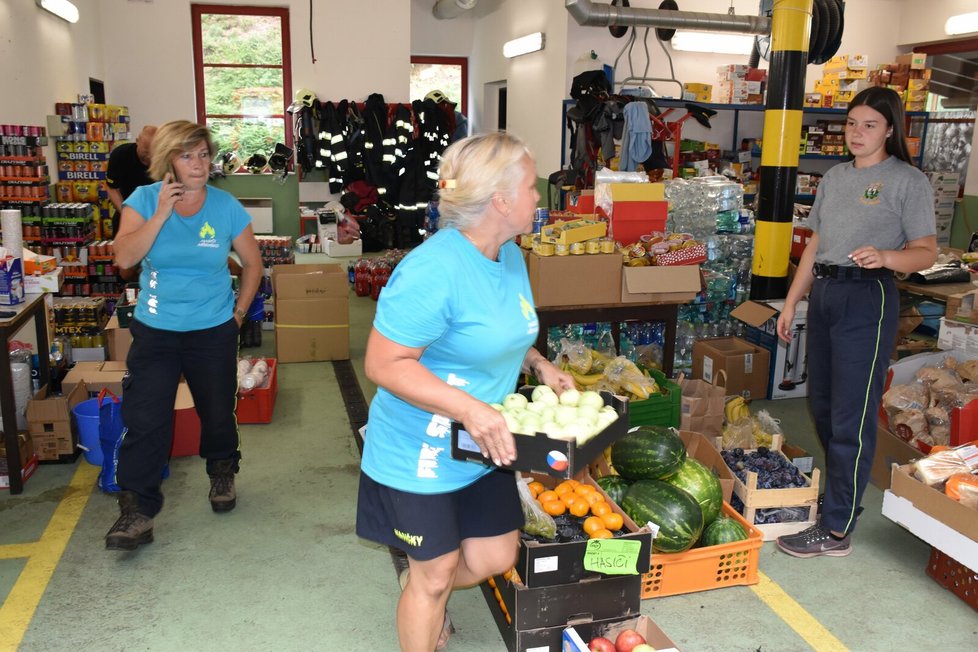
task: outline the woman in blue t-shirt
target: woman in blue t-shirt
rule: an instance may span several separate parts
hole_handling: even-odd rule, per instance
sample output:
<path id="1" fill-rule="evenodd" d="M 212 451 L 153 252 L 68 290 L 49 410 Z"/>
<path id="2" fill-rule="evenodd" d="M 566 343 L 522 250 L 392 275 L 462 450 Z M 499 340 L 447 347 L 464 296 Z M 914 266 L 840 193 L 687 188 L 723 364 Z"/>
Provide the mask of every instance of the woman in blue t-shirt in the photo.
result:
<path id="1" fill-rule="evenodd" d="M 236 362 L 239 329 L 260 282 L 261 258 L 247 212 L 232 195 L 207 185 L 212 157 L 217 150 L 206 127 L 186 121 L 172 121 L 157 129 L 149 174 L 160 182 L 138 188 L 124 203 L 119 231 L 115 239 L 115 262 L 122 269 L 141 264 L 139 296 L 130 330 L 134 339 L 128 355 L 122 410 L 126 430 L 119 450 L 115 481 L 122 489 L 119 495 L 120 516 L 106 536 L 106 549 L 132 550 L 153 540 L 153 519 L 162 507 L 161 479 L 173 439 L 173 406 L 181 375 L 187 380 L 201 423 L 200 456 L 206 459 L 206 469 L 211 481 L 209 499 L 214 512 L 233 510 L 236 503 L 234 479 L 240 457 L 235 408 L 237 387 Z M 232 247 L 242 261 L 241 288 L 236 301 L 226 260 Z"/>
<path id="2" fill-rule="evenodd" d="M 515 441 L 503 418 L 489 403 L 500 402 L 515 387 L 521 370 L 560 392 L 574 386 L 573 380 L 531 347 L 540 331 L 523 257 L 512 238 L 531 231 L 537 200 L 535 163 L 522 141 L 502 131 L 461 140 L 446 149 L 439 172 L 441 230 L 401 261 L 380 296 L 365 358 L 365 372 L 379 388 L 371 404 L 363 455 L 357 519 L 357 535 L 405 551 L 409 566 L 401 572 L 402 595 L 397 610 L 397 627 L 402 650 L 430 650 L 444 647 L 452 628 L 445 608 L 453 588 L 471 586 L 514 566 L 523 516 L 513 473 L 488 465 L 451 459 L 450 421 L 461 422 L 486 457 L 498 465 L 511 463 L 516 457 Z"/>

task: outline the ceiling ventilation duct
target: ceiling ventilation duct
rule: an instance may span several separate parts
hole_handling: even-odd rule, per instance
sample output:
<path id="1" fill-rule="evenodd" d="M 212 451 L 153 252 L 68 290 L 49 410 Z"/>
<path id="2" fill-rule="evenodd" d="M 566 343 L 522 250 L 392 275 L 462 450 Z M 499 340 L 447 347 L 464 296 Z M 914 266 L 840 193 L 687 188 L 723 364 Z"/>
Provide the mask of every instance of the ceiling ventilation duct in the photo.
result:
<path id="1" fill-rule="evenodd" d="M 479 0 L 436 0 L 432 11 L 434 16 L 439 19 L 453 19 L 474 8 Z"/>
<path id="2" fill-rule="evenodd" d="M 705 31 L 717 31 L 756 34 L 770 34 L 770 19 L 766 17 L 695 12 L 627 7 L 594 3 L 589 0 L 565 0 L 565 7 L 578 24 L 584 26 L 637 26 Z"/>

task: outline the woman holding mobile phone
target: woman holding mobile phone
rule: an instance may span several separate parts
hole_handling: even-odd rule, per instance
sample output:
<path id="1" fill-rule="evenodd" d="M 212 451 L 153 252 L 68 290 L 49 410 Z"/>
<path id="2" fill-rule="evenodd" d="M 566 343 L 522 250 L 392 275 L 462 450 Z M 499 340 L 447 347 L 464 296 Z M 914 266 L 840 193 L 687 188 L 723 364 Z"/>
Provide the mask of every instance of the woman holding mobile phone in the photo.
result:
<path id="1" fill-rule="evenodd" d="M 133 341 L 127 360 L 122 412 L 126 427 L 118 456 L 115 482 L 123 489 L 119 494 L 120 516 L 106 536 L 106 549 L 132 550 L 153 540 L 153 520 L 162 507 L 161 477 L 172 445 L 174 400 L 181 375 L 186 379 L 201 421 L 200 456 L 205 459 L 210 482 L 209 501 L 214 512 L 230 511 L 237 504 L 234 480 L 241 459 L 235 413 L 238 333 L 261 278 L 261 259 L 248 214 L 231 194 L 207 185 L 212 158 L 217 150 L 206 127 L 183 120 L 163 124 L 155 135 L 150 174 L 159 182 L 139 188 L 125 201 L 115 245 L 115 262 L 124 269 L 141 263 L 140 292 L 131 328 Z M 235 300 L 227 262 L 231 248 L 239 255 L 242 267 L 240 292 Z"/>

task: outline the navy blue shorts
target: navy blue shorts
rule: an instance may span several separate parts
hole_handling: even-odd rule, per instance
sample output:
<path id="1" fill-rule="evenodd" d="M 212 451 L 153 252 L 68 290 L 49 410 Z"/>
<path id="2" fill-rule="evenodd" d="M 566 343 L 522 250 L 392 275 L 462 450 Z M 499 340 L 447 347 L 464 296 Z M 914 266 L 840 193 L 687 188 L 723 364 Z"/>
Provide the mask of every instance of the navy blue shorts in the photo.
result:
<path id="1" fill-rule="evenodd" d="M 525 524 L 514 472 L 495 469 L 468 486 L 449 493 L 422 494 L 399 491 L 378 483 L 364 473 L 360 475 L 356 530 L 359 537 L 403 550 L 409 557 L 421 561 L 427 561 L 459 549 L 463 539 L 498 536 L 521 528 Z"/>

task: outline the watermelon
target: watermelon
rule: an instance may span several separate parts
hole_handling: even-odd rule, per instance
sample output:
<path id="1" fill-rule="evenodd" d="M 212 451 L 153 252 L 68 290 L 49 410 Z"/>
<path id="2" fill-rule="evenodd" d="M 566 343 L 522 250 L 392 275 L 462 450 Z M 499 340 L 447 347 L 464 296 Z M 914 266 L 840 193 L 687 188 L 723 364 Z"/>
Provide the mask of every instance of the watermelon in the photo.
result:
<path id="1" fill-rule="evenodd" d="M 712 470 L 695 458 L 687 458 L 678 471 L 664 480 L 664 481 L 688 492 L 694 497 L 702 508 L 704 525 L 708 526 L 719 516 L 722 504 L 722 490 L 718 479 Z"/>
<path id="2" fill-rule="evenodd" d="M 620 506 L 626 491 L 630 483 L 621 476 L 613 475 L 599 477 L 596 482 L 605 492 L 613 502 Z"/>
<path id="3" fill-rule="evenodd" d="M 644 479 L 661 479 L 676 473 L 686 459 L 686 446 L 674 428 L 655 426 L 638 426 L 631 429 L 612 445 L 611 460 L 614 469 L 627 480 L 632 481 Z"/>
<path id="4" fill-rule="evenodd" d="M 705 547 L 746 540 L 748 539 L 748 534 L 741 524 L 732 518 L 726 516 L 715 519 L 704 531 L 701 540 L 701 545 Z"/>
<path id="5" fill-rule="evenodd" d="M 658 480 L 639 480 L 632 484 L 627 491 L 621 505 L 622 509 L 640 526 L 650 522 L 659 527 L 659 532 L 652 541 L 653 549 L 658 552 L 669 553 L 681 552 L 690 548 L 699 539 L 703 529 L 703 519 L 702 510 L 694 497 L 680 488 Z"/>

